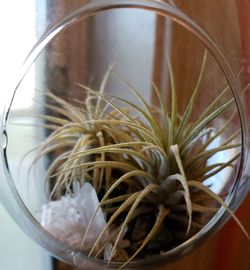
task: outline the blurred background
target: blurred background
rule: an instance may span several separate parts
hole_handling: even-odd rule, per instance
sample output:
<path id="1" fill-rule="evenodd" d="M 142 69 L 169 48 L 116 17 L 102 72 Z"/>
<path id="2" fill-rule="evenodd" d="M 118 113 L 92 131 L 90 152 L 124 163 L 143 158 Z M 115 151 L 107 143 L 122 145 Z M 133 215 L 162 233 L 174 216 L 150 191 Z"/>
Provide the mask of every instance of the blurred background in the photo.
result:
<path id="1" fill-rule="evenodd" d="M 14 88 L 19 69 L 22 63 L 32 47 L 42 34 L 67 14 L 74 10 L 86 1 L 38 0 L 29 0 L 23 1 L 14 0 L 10 1 L 2 1 L 0 11 L 0 32 L 1 36 L 0 43 L 0 107 L 2 112 L 6 101 Z M 243 66 L 246 83 L 249 79 L 250 69 L 248 65 L 250 58 L 249 50 L 250 46 L 250 23 L 247 15 L 250 10 L 250 5 L 247 0 L 230 0 L 226 2 L 221 0 L 186 1 L 178 0 L 174 2 L 188 14 L 197 14 L 194 19 L 199 23 L 215 38 L 236 72 Z M 250 244 L 234 222 L 230 221 L 220 232 L 210 238 L 199 248 L 177 262 L 171 264 L 163 269 L 176 270 L 180 269 L 191 270 L 250 270 Z M 55 260 L 44 250 L 26 236 L 14 222 L 0 203 L 0 270 L 34 270 L 56 270 L 73 268 Z M 247 198 L 236 214 L 250 233 L 250 217 L 249 212 L 250 198 Z M 112 25 L 118 25 L 127 21 L 127 25 L 136 23 L 125 12 L 123 17 L 110 19 L 110 21 L 102 22 Z M 145 43 L 146 36 L 152 34 L 156 29 L 150 28 L 150 17 L 137 18 L 144 26 L 148 24 L 145 33 Z M 25 100 L 25 96 L 19 102 L 18 106 L 20 111 L 30 105 Z M 1 189 L 0 194 L 2 201 L 8 201 L 5 197 L 10 195 Z M 188 48 L 188 39 L 183 45 L 183 40 L 179 40 L 180 48 Z M 162 84 L 166 83 L 158 78 L 159 70 L 154 70 L 155 78 Z M 58 45 L 58 50 L 62 52 L 66 51 L 67 47 Z M 35 74 L 31 84 L 30 88 L 35 87 Z M 159 46 L 165 37 L 158 36 Z M 116 42 L 124 43 L 124 37 L 120 37 Z M 64 64 L 55 56 L 58 66 Z M 112 47 L 107 45 L 106 51 L 112 52 Z M 164 27 L 159 19 L 157 28 Z M 159 62 L 157 66 L 161 67 L 160 58 L 155 59 Z M 145 46 L 143 53 L 147 50 L 147 42 Z M 174 38 L 178 39 L 178 32 Z M 0 177 L 4 177 L 0 171 Z M 126 33 L 126 27 L 123 32 Z M 221 12 L 223 9 L 223 17 Z"/>
<path id="2" fill-rule="evenodd" d="M 41 0 L 38 7 L 36 1 L 29 1 L 5 1 L 1 4 L 0 11 L 0 31 L 1 35 L 0 50 L 0 57 L 1 61 L 0 70 L 0 101 L 1 115 L 4 109 L 5 103 L 13 89 L 16 82 L 19 70 L 23 62 L 31 48 L 37 40 L 37 14 L 43 17 L 45 7 L 43 3 L 47 2 Z M 23 233 L 0 203 L 0 270 L 9 270 L 20 269 L 31 270 L 35 269 L 40 270 L 52 270 L 52 260 L 49 254 Z M 25 95 L 24 99 L 19 101 L 19 108 L 21 109 L 28 105 L 25 101 Z M 4 201 L 7 195 L 2 188 L 0 192 L 1 201 Z M 1 181 L 4 173 L 0 171 Z M 39 12 L 35 11 L 39 8 Z"/>

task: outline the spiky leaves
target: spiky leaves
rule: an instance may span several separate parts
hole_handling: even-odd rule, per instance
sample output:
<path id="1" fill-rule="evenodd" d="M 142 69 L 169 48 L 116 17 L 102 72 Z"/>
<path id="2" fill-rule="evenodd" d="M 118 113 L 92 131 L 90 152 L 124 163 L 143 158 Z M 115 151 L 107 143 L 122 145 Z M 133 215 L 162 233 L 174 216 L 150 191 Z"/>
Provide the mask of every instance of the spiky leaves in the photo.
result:
<path id="1" fill-rule="evenodd" d="M 227 87 L 203 112 L 195 121 L 191 121 L 194 112 L 195 102 L 199 94 L 202 77 L 204 73 L 207 55 L 205 52 L 195 89 L 182 115 L 178 112 L 177 99 L 173 71 L 169 60 L 172 99 L 171 110 L 168 110 L 163 97 L 156 85 L 152 83 L 153 89 L 159 101 L 160 108 L 156 108 L 147 102 L 139 92 L 117 74 L 116 75 L 128 88 L 141 105 L 136 104 L 129 100 L 106 94 L 104 90 L 110 71 L 105 76 L 100 91 L 96 91 L 83 85 L 78 84 L 87 95 L 86 101 L 72 105 L 48 92 L 48 96 L 58 104 L 50 108 L 63 117 L 43 116 L 48 128 L 51 124 L 52 133 L 44 142 L 39 151 L 38 158 L 49 153 L 57 154 L 48 169 L 47 180 L 54 181 L 54 188 L 50 194 L 59 196 L 71 192 L 73 182 L 78 181 L 81 185 L 86 181 L 91 183 L 95 189 L 100 200 L 99 208 L 106 212 L 107 224 L 93 245 L 89 255 L 101 256 L 107 245 L 111 246 L 108 263 L 114 259 L 121 248 L 121 244 L 124 239 L 129 243 L 123 250 L 126 254 L 127 259 L 123 266 L 135 258 L 141 258 L 153 253 L 150 249 L 150 244 L 156 241 L 158 235 L 164 232 L 171 237 L 165 240 L 167 244 L 153 250 L 156 255 L 181 243 L 175 238 L 176 230 L 185 232 L 184 240 L 203 226 L 202 219 L 202 213 L 215 213 L 217 208 L 213 205 L 206 204 L 209 198 L 216 201 L 223 206 L 233 215 L 221 198 L 204 185 L 204 181 L 216 175 L 229 166 L 233 167 L 239 155 L 237 150 L 241 144 L 236 141 L 238 132 L 214 147 L 213 142 L 225 132 L 230 124 L 230 119 L 220 128 L 210 128 L 211 123 L 222 115 L 233 103 L 233 99 L 227 100 L 222 105 L 218 107 L 219 99 L 228 91 Z M 211 159 L 219 153 L 234 149 L 235 154 L 227 160 L 210 164 Z M 97 254 L 93 253 L 103 236 L 106 232 L 110 233 L 109 241 L 101 248 Z M 140 236 L 137 240 L 133 237 L 135 228 L 141 225 L 146 227 L 145 234 Z M 83 245 L 94 219 L 95 213 L 88 226 L 82 241 Z M 149 225 L 145 223 L 143 216 L 146 212 L 150 219 Z"/>

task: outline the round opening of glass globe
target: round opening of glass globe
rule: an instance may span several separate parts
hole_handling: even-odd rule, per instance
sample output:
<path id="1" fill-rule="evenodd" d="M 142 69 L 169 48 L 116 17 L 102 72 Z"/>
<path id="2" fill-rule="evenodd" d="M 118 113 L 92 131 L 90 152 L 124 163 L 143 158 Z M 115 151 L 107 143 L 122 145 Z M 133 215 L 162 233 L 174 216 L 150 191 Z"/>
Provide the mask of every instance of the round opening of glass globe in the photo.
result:
<path id="1" fill-rule="evenodd" d="M 2 131 L 6 139 L 3 151 L 7 179 L 23 216 L 23 226 L 32 237 L 56 256 L 74 265 L 94 269 L 140 267 L 146 263 L 149 267 L 175 259 L 191 250 L 209 233 L 217 229 L 231 216 L 241 225 L 230 209 L 240 202 L 236 195 L 241 178 L 245 159 L 244 147 L 246 138 L 239 88 L 236 79 L 222 55 L 207 34 L 192 21 L 174 7 L 160 1 L 95 1 L 87 4 L 62 22 L 50 32 L 34 47 L 24 66 L 23 75 L 13 95 L 3 123 Z"/>

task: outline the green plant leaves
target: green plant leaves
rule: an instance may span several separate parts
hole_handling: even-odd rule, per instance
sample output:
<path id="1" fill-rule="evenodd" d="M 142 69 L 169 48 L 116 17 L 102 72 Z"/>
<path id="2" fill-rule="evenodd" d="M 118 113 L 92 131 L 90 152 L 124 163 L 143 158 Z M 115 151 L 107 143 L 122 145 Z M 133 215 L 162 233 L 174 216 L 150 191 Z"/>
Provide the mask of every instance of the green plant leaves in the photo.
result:
<path id="1" fill-rule="evenodd" d="M 211 191 L 203 182 L 229 167 L 234 168 L 239 156 L 238 150 L 241 145 L 238 139 L 239 131 L 234 133 L 215 147 L 212 143 L 226 133 L 233 118 L 234 114 L 219 128 L 210 125 L 214 120 L 221 117 L 233 104 L 234 99 L 227 99 L 221 106 L 217 105 L 229 90 L 228 86 L 205 108 L 203 112 L 193 120 L 194 108 L 200 92 L 208 55 L 205 51 L 197 83 L 182 115 L 178 110 L 178 101 L 174 73 L 169 58 L 167 57 L 171 89 L 171 109 L 167 107 L 160 89 L 152 82 L 152 90 L 159 101 L 159 109 L 145 100 L 138 90 L 133 87 L 110 67 L 103 79 L 100 89 L 96 91 L 82 84 L 77 84 L 87 97 L 84 102 L 74 101 L 74 104 L 60 98 L 49 92 L 45 95 L 57 105 L 44 104 L 56 115 L 42 115 L 34 116 L 44 120 L 44 127 L 53 130 L 39 148 L 34 164 L 42 157 L 46 155 L 53 155 L 53 159 L 47 171 L 46 181 L 53 184 L 49 196 L 57 198 L 67 193 L 72 195 L 72 186 L 74 182 L 79 182 L 82 186 L 86 181 L 92 184 L 100 200 L 100 204 L 89 223 L 82 242 L 82 247 L 93 223 L 95 216 L 100 207 L 107 215 L 107 224 L 93 246 L 88 256 L 101 256 L 109 243 L 112 247 L 108 263 L 112 262 L 121 240 L 132 241 L 125 251 L 129 259 L 120 265 L 123 267 L 147 249 L 149 244 L 161 230 L 163 225 L 170 228 L 179 228 L 186 223 L 186 236 L 204 226 L 201 222 L 201 214 L 206 213 L 214 214 L 218 209 L 206 203 L 208 197 L 220 203 L 236 221 L 247 235 L 242 225 L 220 196 Z M 105 91 L 109 77 L 114 74 L 126 87 L 139 103 L 118 96 L 108 95 Z M 133 243 L 130 236 L 134 224 L 145 212 L 152 217 L 152 224 L 148 227 L 146 236 L 139 242 Z M 222 162 L 209 163 L 217 154 L 233 150 L 235 154 Z M 106 233 L 110 233 L 108 242 L 95 254 L 96 248 L 101 242 L 102 238 Z M 175 227 L 172 222 L 179 222 Z"/>

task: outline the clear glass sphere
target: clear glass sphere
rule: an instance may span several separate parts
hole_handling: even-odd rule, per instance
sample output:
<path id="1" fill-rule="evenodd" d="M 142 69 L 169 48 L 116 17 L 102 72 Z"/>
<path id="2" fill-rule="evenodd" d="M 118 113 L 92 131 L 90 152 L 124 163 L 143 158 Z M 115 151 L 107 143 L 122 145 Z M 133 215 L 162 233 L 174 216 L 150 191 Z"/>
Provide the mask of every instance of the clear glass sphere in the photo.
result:
<path id="1" fill-rule="evenodd" d="M 4 114 L 1 133 L 2 159 L 7 184 L 5 204 L 9 211 L 25 232 L 59 259 L 85 269 L 127 268 L 156 267 L 178 258 L 193 249 L 210 234 L 221 227 L 231 216 L 228 209 L 234 210 L 243 199 L 247 191 L 245 168 L 248 145 L 247 127 L 245 120 L 245 106 L 242 101 L 240 76 L 235 75 L 223 54 L 211 37 L 197 24 L 175 6 L 163 1 L 89 1 L 61 21 L 39 40 L 25 61 L 20 79 Z M 78 186 L 88 181 L 95 189 L 99 200 L 102 200 L 111 184 L 108 179 L 113 183 L 134 170 L 146 171 L 154 180 L 137 176 L 131 180 L 140 182 L 139 186 L 129 183 L 114 194 L 118 197 L 138 192 L 138 196 L 151 185 L 153 192 L 139 202 L 140 216 L 153 215 L 163 207 L 171 212 L 164 224 L 171 235 L 171 241 L 167 244 L 155 239 L 156 248 L 150 248 L 148 242 L 141 255 L 125 265 L 126 260 L 133 256 L 133 245 L 140 249 L 134 238 L 137 219 L 128 223 L 124 229 L 124 242 L 127 259 L 111 259 L 109 266 L 104 255 L 96 259 L 78 246 L 71 245 L 56 233 L 44 224 L 44 206 L 62 199 L 73 199 Z M 176 174 L 175 181 L 182 195 L 178 202 L 174 204 L 168 181 Z M 109 208 L 102 208 L 107 222 L 113 217 L 109 214 L 132 197 L 128 196 L 118 204 L 113 203 Z M 82 152 L 89 156 L 86 160 L 81 155 L 81 162 L 76 164 L 72 160 L 65 165 L 64 161 L 71 155 L 76 159 Z M 79 135 L 91 139 L 84 149 L 78 145 Z M 128 145 L 123 153 L 117 144 L 139 143 L 138 149 Z M 75 219 L 66 212 L 60 216 L 60 229 L 67 218 Z M 63 126 L 66 131 L 60 138 L 49 141 Z M 217 197 L 209 196 L 207 189 L 224 200 L 228 208 L 223 207 Z M 194 223 L 189 236 L 185 235 L 191 217 Z M 116 227 L 122 227 L 127 215 L 123 219 L 114 223 Z M 60 169 L 68 164 L 72 167 L 65 167 L 64 176 L 60 178 Z M 197 206 L 202 199 L 206 201 L 202 209 Z M 75 168 L 74 177 L 65 173 Z M 50 165 L 59 158 L 59 162 L 51 169 Z M 105 166 L 99 163 L 109 157 Z M 80 150 L 75 153 L 72 149 L 77 146 Z M 90 151 L 97 148 L 99 152 L 94 154 Z M 166 156 L 170 163 L 161 161 Z M 190 207 L 192 202 L 193 214 L 189 213 Z M 135 207 L 136 195 L 131 204 Z M 114 144 L 112 148 L 100 148 Z M 178 233 L 173 229 L 177 223 Z M 141 221 L 141 226 L 148 224 Z"/>

